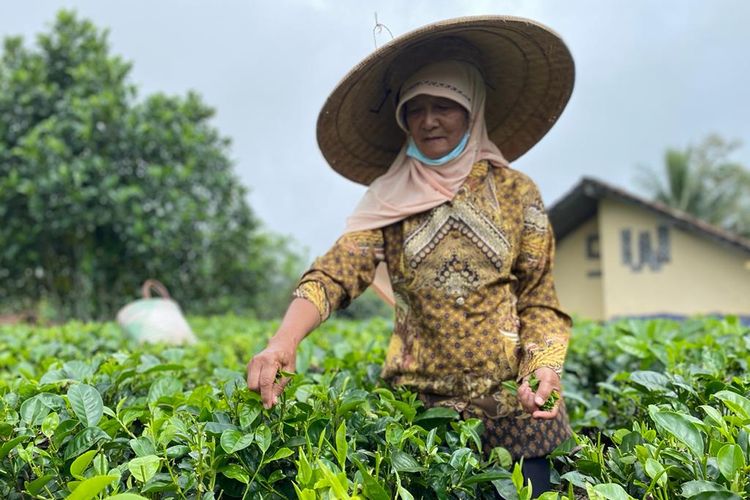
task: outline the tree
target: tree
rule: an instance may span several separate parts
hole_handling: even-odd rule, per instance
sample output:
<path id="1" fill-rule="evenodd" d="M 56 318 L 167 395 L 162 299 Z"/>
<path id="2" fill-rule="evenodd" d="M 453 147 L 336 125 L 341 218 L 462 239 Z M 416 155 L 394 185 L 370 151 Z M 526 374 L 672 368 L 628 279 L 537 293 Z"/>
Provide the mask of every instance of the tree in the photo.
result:
<path id="1" fill-rule="evenodd" d="M 246 191 L 233 173 L 228 154 L 229 142 L 209 123 L 214 112 L 193 92 L 182 98 L 156 94 L 138 102 L 136 88 L 127 81 L 131 65 L 110 53 L 106 32 L 68 11 L 60 11 L 50 33 L 39 35 L 37 50 L 25 48 L 20 38 L 5 39 L 0 69 L 0 303 L 31 304 L 46 300 L 65 317 L 105 318 L 134 296 L 140 283 L 149 276 L 163 281 L 188 311 L 201 313 L 252 308 L 277 277 L 279 267 L 265 251 L 267 239 L 246 200 Z M 288 246 L 276 245 L 282 259 L 295 259 Z"/>
<path id="2" fill-rule="evenodd" d="M 732 152 L 740 145 L 736 142 L 727 142 L 717 136 L 713 135 L 707 138 L 697 147 L 689 147 L 682 151 L 671 149 L 666 151 L 663 171 L 644 169 L 637 180 L 643 189 L 655 200 L 665 205 L 691 214 L 707 222 L 724 228 L 750 238 L 750 172 L 740 164 L 729 159 Z"/>

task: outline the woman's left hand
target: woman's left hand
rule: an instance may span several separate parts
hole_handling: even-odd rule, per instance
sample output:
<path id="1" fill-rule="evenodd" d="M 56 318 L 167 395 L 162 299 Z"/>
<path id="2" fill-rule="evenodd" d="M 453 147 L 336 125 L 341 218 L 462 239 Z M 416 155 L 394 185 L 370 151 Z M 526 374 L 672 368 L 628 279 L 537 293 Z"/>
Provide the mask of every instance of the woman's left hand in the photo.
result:
<path id="1" fill-rule="evenodd" d="M 553 419 L 557 417 L 559 410 L 559 400 L 550 411 L 544 411 L 540 409 L 549 397 L 553 390 L 557 390 L 562 398 L 560 379 L 557 373 L 550 368 L 542 367 L 535 371 L 536 378 L 540 381 L 536 392 L 533 392 L 529 384 L 528 377 L 524 380 L 518 390 L 518 397 L 521 404 L 525 411 L 531 414 L 534 418 L 547 419 Z"/>

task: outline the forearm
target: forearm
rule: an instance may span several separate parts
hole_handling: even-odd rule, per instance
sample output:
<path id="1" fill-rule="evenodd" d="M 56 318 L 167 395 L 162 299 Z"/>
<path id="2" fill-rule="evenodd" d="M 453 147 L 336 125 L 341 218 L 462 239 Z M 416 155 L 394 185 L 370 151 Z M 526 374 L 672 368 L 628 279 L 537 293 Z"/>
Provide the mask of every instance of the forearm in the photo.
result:
<path id="1" fill-rule="evenodd" d="M 269 345 L 283 345 L 293 350 L 295 350 L 304 337 L 318 326 L 321 320 L 319 311 L 313 303 L 306 299 L 300 298 L 295 298 L 290 304 L 277 331 L 269 341 Z"/>

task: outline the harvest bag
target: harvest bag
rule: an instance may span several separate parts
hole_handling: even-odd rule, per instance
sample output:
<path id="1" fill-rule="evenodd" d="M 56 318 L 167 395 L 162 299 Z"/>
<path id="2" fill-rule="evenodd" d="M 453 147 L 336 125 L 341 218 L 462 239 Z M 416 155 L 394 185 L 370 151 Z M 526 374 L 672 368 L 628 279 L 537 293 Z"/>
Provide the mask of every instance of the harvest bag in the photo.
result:
<path id="1" fill-rule="evenodd" d="M 194 343 L 196 339 L 179 306 L 170 296 L 165 286 L 158 281 L 149 279 L 142 286 L 142 298 L 126 305 L 117 314 L 117 321 L 127 334 L 139 342 L 149 342 L 153 343 L 162 342 L 171 344 Z M 155 290 L 161 297 L 151 298 L 151 289 Z"/>

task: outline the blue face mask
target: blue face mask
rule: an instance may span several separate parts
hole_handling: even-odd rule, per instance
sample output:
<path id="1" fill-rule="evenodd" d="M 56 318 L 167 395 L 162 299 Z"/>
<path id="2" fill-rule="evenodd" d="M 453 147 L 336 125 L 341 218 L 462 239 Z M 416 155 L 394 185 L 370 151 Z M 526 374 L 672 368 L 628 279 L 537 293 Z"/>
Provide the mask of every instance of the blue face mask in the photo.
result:
<path id="1" fill-rule="evenodd" d="M 409 136 L 406 154 L 408 156 L 416 159 L 426 165 L 435 166 L 440 166 L 458 157 L 464 150 L 468 142 L 469 136 L 469 132 L 467 131 L 457 146 L 451 151 L 442 157 L 435 159 L 428 158 L 420 151 L 411 137 Z"/>

